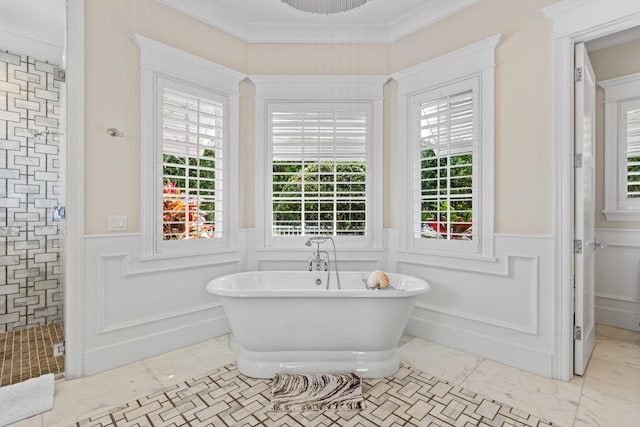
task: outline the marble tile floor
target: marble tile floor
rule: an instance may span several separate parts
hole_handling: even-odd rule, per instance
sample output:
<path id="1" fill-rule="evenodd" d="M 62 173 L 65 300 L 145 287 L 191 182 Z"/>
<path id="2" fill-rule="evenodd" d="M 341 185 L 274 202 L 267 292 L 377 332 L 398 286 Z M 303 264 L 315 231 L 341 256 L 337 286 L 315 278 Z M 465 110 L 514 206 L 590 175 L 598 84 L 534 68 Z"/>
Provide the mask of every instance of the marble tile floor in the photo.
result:
<path id="1" fill-rule="evenodd" d="M 418 338 L 404 337 L 400 343 L 401 360 L 436 377 L 548 420 L 559 426 L 583 426 L 640 427 L 640 332 L 627 331 L 598 324 L 596 348 L 584 377 L 576 377 L 570 382 L 551 380 L 453 349 L 441 346 Z M 56 383 L 55 403 L 52 410 L 14 424 L 15 427 L 48 427 L 65 426 L 79 420 L 187 379 L 195 377 L 234 362 L 237 345 L 230 336 L 223 336 L 89 377 L 70 381 L 61 380 Z"/>

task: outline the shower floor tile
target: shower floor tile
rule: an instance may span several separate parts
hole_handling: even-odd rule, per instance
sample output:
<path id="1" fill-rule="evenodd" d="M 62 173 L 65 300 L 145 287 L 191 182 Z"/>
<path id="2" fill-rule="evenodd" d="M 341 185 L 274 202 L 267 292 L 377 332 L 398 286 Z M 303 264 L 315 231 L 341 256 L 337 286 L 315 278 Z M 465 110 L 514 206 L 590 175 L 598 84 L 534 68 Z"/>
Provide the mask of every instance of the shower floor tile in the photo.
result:
<path id="1" fill-rule="evenodd" d="M 53 357 L 53 344 L 64 341 L 63 333 L 61 325 L 43 325 L 4 333 L 0 333 L 0 386 L 10 385 L 46 374 L 53 373 L 57 377 L 62 375 L 64 371 L 64 356 Z"/>

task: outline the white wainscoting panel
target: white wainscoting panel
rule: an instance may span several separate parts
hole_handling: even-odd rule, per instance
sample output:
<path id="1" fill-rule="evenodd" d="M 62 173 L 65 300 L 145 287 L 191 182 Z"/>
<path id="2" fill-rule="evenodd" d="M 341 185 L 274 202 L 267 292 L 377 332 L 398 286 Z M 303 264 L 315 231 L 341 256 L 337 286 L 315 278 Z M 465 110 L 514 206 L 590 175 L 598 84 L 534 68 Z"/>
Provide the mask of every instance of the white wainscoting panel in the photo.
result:
<path id="1" fill-rule="evenodd" d="M 640 330 L 640 230 L 596 229 L 596 241 L 607 243 L 605 248 L 596 247 L 595 283 L 595 304 L 596 322 L 627 329 Z"/>
<path id="2" fill-rule="evenodd" d="M 238 252 L 210 255 L 141 260 L 142 243 L 140 234 L 120 234 L 122 235 L 90 236 L 85 238 L 86 275 L 85 370 L 84 374 L 88 375 L 195 343 L 228 332 L 229 327 L 219 300 L 205 289 L 207 283 L 215 277 L 240 271 L 242 253 Z"/>
<path id="3" fill-rule="evenodd" d="M 419 298 L 407 326 L 407 333 L 444 345 L 456 348 L 551 378 L 554 349 L 553 344 L 553 288 L 552 284 L 553 258 L 553 241 L 550 237 L 528 236 L 495 235 L 495 259 L 487 260 L 456 258 L 448 258 L 413 252 L 391 250 L 389 266 L 395 266 L 396 271 L 423 278 L 431 285 L 432 291 Z"/>
<path id="4" fill-rule="evenodd" d="M 431 285 L 433 291 L 419 298 L 407 326 L 407 333 L 536 373 L 551 377 L 554 353 L 552 272 L 553 268 L 553 239 L 543 236 L 521 236 L 499 235 L 495 236 L 495 258 L 475 259 L 444 257 L 399 250 L 396 230 L 385 230 L 385 249 L 338 249 L 340 270 L 370 271 L 377 269 L 414 275 L 426 279 Z M 140 260 L 141 242 L 139 234 L 86 237 L 86 261 L 87 269 L 85 375 L 101 371 L 227 333 L 229 326 L 219 301 L 205 290 L 206 283 L 215 277 L 241 271 L 264 270 L 305 270 L 313 248 L 260 249 L 253 246 L 258 240 L 253 229 L 240 230 L 238 252 L 198 257 Z"/>

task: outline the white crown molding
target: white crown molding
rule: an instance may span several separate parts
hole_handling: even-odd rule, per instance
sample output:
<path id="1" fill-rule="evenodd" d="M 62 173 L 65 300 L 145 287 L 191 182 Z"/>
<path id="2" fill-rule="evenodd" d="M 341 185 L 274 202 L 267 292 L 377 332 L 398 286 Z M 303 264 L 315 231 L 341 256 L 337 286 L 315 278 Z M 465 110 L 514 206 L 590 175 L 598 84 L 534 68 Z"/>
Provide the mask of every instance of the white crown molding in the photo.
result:
<path id="1" fill-rule="evenodd" d="M 213 3 L 197 0 L 157 0 L 158 2 L 248 43 L 343 43 L 386 44 L 394 42 L 472 6 L 481 0 L 457 0 L 439 1 L 429 0 L 423 5 L 388 23 L 374 24 L 349 23 L 331 24 L 276 22 L 251 22 Z"/>
<path id="2" fill-rule="evenodd" d="M 429 1 L 423 6 L 391 22 L 388 26 L 387 39 L 387 43 L 394 42 L 400 39 L 432 25 L 477 4 L 481 0 L 463 0 L 461 1 L 447 1 L 435 3 L 433 1 Z"/>
<path id="3" fill-rule="evenodd" d="M 606 36 L 620 31 L 627 30 L 635 25 L 631 24 L 636 21 L 638 13 L 638 4 L 637 0 L 564 0 L 542 9 L 542 14 L 553 22 L 553 38 L 572 37 L 574 42 L 587 41 Z M 589 27 L 589 31 L 584 30 Z"/>

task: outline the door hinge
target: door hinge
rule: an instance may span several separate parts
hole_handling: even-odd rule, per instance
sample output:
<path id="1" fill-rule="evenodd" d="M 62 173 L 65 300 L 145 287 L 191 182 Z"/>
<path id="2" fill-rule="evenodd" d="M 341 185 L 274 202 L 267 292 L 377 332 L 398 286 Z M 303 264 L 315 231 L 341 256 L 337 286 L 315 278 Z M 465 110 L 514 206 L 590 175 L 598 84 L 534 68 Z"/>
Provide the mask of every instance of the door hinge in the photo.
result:
<path id="1" fill-rule="evenodd" d="M 574 340 L 582 340 L 582 327 L 580 326 L 574 325 Z"/>
<path id="2" fill-rule="evenodd" d="M 583 166 L 583 154 L 581 153 L 576 153 L 574 157 L 574 167 L 577 168 L 582 168 Z"/>
<path id="3" fill-rule="evenodd" d="M 583 244 L 582 240 L 576 240 L 578 239 L 574 240 L 574 254 L 582 254 L 583 250 Z"/>
<path id="4" fill-rule="evenodd" d="M 583 68 L 581 67 L 577 67 L 575 70 L 575 81 L 577 82 L 581 82 L 583 79 Z"/>

